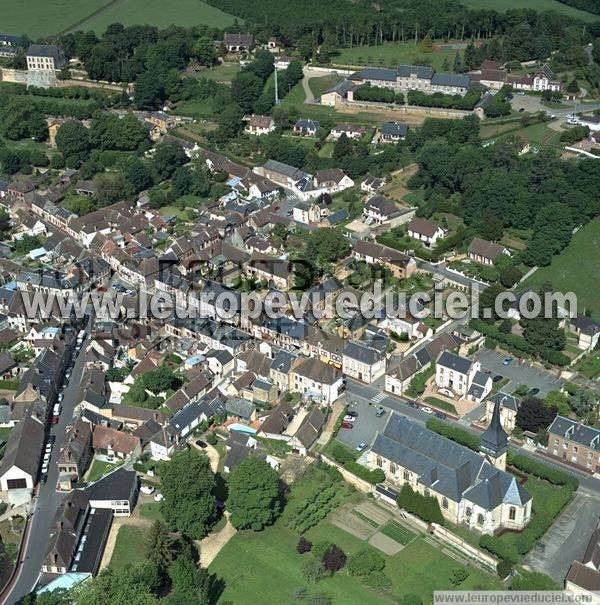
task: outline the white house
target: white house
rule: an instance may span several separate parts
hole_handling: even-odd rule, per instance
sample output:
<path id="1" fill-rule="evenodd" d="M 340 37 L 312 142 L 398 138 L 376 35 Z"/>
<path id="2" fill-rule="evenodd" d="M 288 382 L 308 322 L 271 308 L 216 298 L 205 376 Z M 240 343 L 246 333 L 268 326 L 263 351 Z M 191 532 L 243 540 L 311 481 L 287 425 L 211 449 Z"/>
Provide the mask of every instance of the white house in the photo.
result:
<path id="1" fill-rule="evenodd" d="M 265 135 L 275 130 L 275 122 L 271 116 L 259 115 L 252 115 L 247 118 L 247 123 L 244 131 L 249 134 L 260 136 L 261 135 Z"/>
<path id="2" fill-rule="evenodd" d="M 45 431 L 44 424 L 38 419 L 27 413 L 10 433 L 3 458 L 0 464 L 0 490 L 8 495 L 8 500 L 16 499 L 22 501 L 24 496 L 28 500 L 35 484 L 40 462 L 42 449 L 45 437 Z"/>
<path id="3" fill-rule="evenodd" d="M 308 358 L 295 367 L 291 373 L 291 377 L 290 390 L 301 393 L 305 396 L 313 399 L 324 405 L 330 405 L 340 396 L 343 386 L 343 378 L 342 374 L 338 369 L 315 358 Z"/>
<path id="4" fill-rule="evenodd" d="M 435 381 L 438 388 L 451 390 L 455 394 L 462 398 L 477 402 L 482 401 L 492 389 L 492 380 L 490 376 L 482 372 L 480 363 L 461 356 L 448 351 L 443 351 L 437 359 Z"/>
<path id="5" fill-rule="evenodd" d="M 428 247 L 435 246 L 438 239 L 443 238 L 446 232 L 442 227 L 433 222 L 423 218 L 415 217 L 408 223 L 407 228 L 408 235 L 424 243 Z"/>
<path id="6" fill-rule="evenodd" d="M 316 185 L 318 189 L 322 189 L 331 194 L 341 191 L 354 186 L 354 181 L 339 168 L 332 168 L 318 171 L 315 177 Z"/>
<path id="7" fill-rule="evenodd" d="M 378 350 L 356 341 L 350 341 L 344 350 L 342 361 L 342 371 L 346 375 L 366 383 L 370 383 L 375 381 L 385 373 L 386 365 L 386 359 L 384 354 Z"/>

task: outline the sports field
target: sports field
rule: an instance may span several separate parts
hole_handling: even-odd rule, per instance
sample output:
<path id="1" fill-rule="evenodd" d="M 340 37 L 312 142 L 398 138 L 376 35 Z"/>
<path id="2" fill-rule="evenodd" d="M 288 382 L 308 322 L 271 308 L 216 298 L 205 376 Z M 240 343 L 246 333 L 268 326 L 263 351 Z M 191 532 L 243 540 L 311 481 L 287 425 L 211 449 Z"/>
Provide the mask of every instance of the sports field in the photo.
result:
<path id="1" fill-rule="evenodd" d="M 526 8 L 540 11 L 551 10 L 586 21 L 600 20 L 600 16 L 571 7 L 556 0 L 464 0 L 465 4 L 473 8 L 490 9 L 500 12 L 512 9 L 521 8 Z"/>
<path id="2" fill-rule="evenodd" d="M 148 24 L 163 28 L 173 24 L 185 26 L 204 24 L 215 27 L 226 27 L 234 22 L 234 17 L 199 0 L 28 0 L 20 2 L 13 0 L 0 0 L 1 33 L 18 35 L 25 34 L 33 38 L 55 35 L 77 29 L 90 30 L 102 33 L 108 24 L 119 22 L 125 25 Z"/>
<path id="3" fill-rule="evenodd" d="M 339 54 L 332 58 L 332 63 L 342 65 L 346 64 L 362 66 L 387 67 L 393 67 L 400 64 L 430 65 L 440 72 L 446 67 L 451 72 L 456 52 L 456 50 L 447 46 L 427 52 L 423 51 L 421 45 L 410 42 L 388 42 L 375 46 L 357 46 L 350 48 L 339 48 Z M 443 65 L 446 60 L 446 66 Z"/>
<path id="4" fill-rule="evenodd" d="M 573 292 L 577 295 L 578 305 L 578 313 L 583 313 L 584 308 L 589 308 L 594 318 L 600 321 L 600 300 L 598 296 L 598 285 L 600 281 L 600 263 L 596 261 L 600 244 L 600 219 L 596 219 L 583 227 L 574 235 L 572 241 L 559 255 L 555 256 L 550 266 L 540 268 L 521 285 L 523 287 L 536 287 L 546 282 L 550 282 L 555 290 L 562 292 Z"/>

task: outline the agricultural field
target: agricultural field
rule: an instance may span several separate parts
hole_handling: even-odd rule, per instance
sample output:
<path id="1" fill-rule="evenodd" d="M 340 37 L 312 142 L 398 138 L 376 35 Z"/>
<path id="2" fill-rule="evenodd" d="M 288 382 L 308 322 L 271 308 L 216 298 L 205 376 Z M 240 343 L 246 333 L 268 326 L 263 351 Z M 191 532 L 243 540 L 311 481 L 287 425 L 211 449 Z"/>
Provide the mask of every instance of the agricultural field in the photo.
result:
<path id="1" fill-rule="evenodd" d="M 0 9 L 2 13 L 2 33 L 19 35 L 26 34 L 34 39 L 55 35 L 77 29 L 90 30 L 102 33 L 109 24 L 119 22 L 125 25 L 148 24 L 163 28 L 173 24 L 185 26 L 204 24 L 215 27 L 226 27 L 234 23 L 235 17 L 226 13 L 199 0 L 177 0 L 166 10 L 165 3 L 160 0 L 28 0 L 26 2 L 16 2 L 8 0 L 0 0 Z"/>
<path id="2" fill-rule="evenodd" d="M 439 71 L 443 71 L 445 59 L 449 66 L 447 70 L 451 71 L 455 56 L 457 51 L 448 46 L 444 46 L 438 50 L 434 49 L 430 52 L 424 52 L 420 45 L 416 45 L 411 42 L 387 42 L 377 46 L 358 46 L 350 48 L 341 48 L 338 55 L 334 56 L 331 62 L 337 65 L 348 65 L 384 67 L 393 67 L 399 64 L 405 64 L 430 65 Z"/>
<path id="3" fill-rule="evenodd" d="M 521 8 L 534 9 L 540 11 L 550 10 L 589 22 L 600 19 L 597 15 L 571 7 L 556 0 L 465 0 L 465 4 L 473 8 L 497 10 L 496 11 L 500 12 L 508 10 Z"/>
<path id="4" fill-rule="evenodd" d="M 595 320 L 600 320 L 600 303 L 597 293 L 597 287 L 600 282 L 600 264 L 596 262 L 582 262 L 582 259 L 593 259 L 597 257 L 597 252 L 600 247 L 600 219 L 596 219 L 583 227 L 574 235 L 571 242 L 559 255 L 555 256 L 550 266 L 540 268 L 523 283 L 521 287 L 537 287 L 546 282 L 550 282 L 555 290 L 562 292 L 573 292 L 577 295 L 578 307 L 578 313 L 583 313 L 584 309 L 589 308 Z"/>

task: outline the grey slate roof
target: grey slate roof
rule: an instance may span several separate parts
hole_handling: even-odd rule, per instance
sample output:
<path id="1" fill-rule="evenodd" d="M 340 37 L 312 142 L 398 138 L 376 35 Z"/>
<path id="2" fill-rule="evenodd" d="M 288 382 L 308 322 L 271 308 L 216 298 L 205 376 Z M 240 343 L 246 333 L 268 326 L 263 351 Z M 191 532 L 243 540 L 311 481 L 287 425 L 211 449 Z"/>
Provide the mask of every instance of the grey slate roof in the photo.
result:
<path id="1" fill-rule="evenodd" d="M 472 362 L 470 359 L 461 356 L 448 351 L 443 351 L 440 355 L 437 361 L 437 364 L 448 368 L 463 374 L 467 374 L 471 368 Z"/>
<path id="2" fill-rule="evenodd" d="M 494 508 L 503 502 L 518 504 L 527 502 L 530 498 L 529 494 L 521 487 L 513 476 L 492 466 L 487 460 L 478 454 L 423 427 L 396 413 L 392 413 L 383 431 L 378 433 L 371 448 L 372 452 L 394 462 L 418 475 L 420 483 L 456 502 L 464 498 L 475 504 L 488 508 Z"/>
<path id="3" fill-rule="evenodd" d="M 464 88 L 468 88 L 470 84 L 470 77 L 467 75 L 461 74 L 439 73 L 435 73 L 431 80 L 432 85 L 443 86 L 459 87 Z"/>
<path id="4" fill-rule="evenodd" d="M 592 449 L 600 451 L 600 431 L 578 422 L 561 416 L 557 416 L 548 429 L 548 433 L 563 437 Z"/>
<path id="5" fill-rule="evenodd" d="M 503 391 L 499 391 L 486 399 L 495 403 L 499 402 L 502 409 L 503 408 L 507 408 L 516 411 L 518 410 L 518 400 L 512 395 L 503 392 Z"/>
<path id="6" fill-rule="evenodd" d="M 351 358 L 366 364 L 373 364 L 379 361 L 383 358 L 383 354 L 379 351 L 355 341 L 349 341 L 344 351 L 344 355 Z"/>
<path id="7" fill-rule="evenodd" d="M 406 136 L 408 129 L 408 125 L 403 123 L 393 122 L 386 122 L 381 125 L 380 130 L 381 134 L 388 136 L 397 136 L 401 137 Z"/>

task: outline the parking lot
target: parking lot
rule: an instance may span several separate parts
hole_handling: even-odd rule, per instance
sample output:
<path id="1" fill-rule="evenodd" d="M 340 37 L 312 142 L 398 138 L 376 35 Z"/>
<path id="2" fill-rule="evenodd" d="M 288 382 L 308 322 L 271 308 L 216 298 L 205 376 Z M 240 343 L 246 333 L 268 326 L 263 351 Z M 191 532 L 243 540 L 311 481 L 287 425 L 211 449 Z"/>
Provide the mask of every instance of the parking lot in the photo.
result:
<path id="1" fill-rule="evenodd" d="M 348 411 L 353 411 L 358 414 L 351 430 L 342 428 L 338 431 L 338 439 L 345 444 L 354 449 L 358 444 L 363 442 L 370 445 L 377 432 L 383 429 L 390 413 L 388 409 L 380 418 L 375 415 L 380 406 L 374 403 L 370 405 L 364 401 L 358 401 L 351 403 L 348 407 Z"/>
<path id="2" fill-rule="evenodd" d="M 507 365 L 503 365 L 503 360 L 511 355 L 501 353 L 485 348 L 477 352 L 475 357 L 481 364 L 483 370 L 488 370 L 494 375 L 498 374 L 511 380 L 501 389 L 508 393 L 514 392 L 519 385 L 527 385 L 531 389 L 538 388 L 540 396 L 551 391 L 560 389 L 564 381 L 558 378 L 550 372 L 531 366 L 529 361 L 519 362 L 518 358 L 513 358 L 511 362 Z"/>

